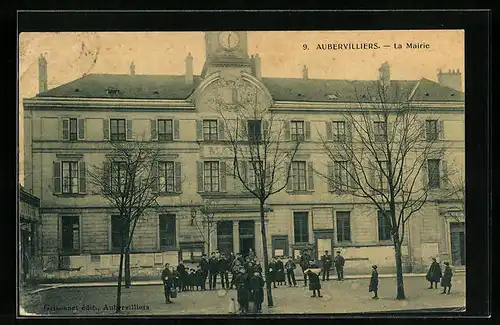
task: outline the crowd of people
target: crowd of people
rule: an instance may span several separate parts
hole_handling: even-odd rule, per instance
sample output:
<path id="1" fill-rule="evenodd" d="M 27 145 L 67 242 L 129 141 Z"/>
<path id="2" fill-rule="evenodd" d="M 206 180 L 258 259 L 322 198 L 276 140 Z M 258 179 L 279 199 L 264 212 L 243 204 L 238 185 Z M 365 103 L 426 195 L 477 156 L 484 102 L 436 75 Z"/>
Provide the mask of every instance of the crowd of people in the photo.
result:
<path id="1" fill-rule="evenodd" d="M 166 303 L 172 303 L 171 298 L 173 293 L 196 290 L 202 291 L 209 290 L 216 290 L 218 279 L 222 289 L 228 290 L 235 288 L 237 292 L 237 300 L 239 307 L 239 312 L 243 313 L 254 312 L 261 312 L 262 303 L 264 299 L 264 289 L 265 281 L 261 264 L 252 250 L 245 257 L 241 254 L 212 252 L 209 257 L 204 253 L 196 269 L 186 267 L 181 260 L 174 270 L 167 262 L 162 273 L 162 278 L 164 282 L 165 299 Z M 326 250 L 325 254 L 321 256 L 319 264 L 313 261 L 307 253 L 302 253 L 299 260 L 299 265 L 303 274 L 304 286 L 308 286 L 312 293 L 312 297 L 322 297 L 321 290 L 320 276 L 322 275 L 322 281 L 329 281 L 329 273 L 333 263 L 337 273 L 337 281 L 343 281 L 345 260 L 340 251 L 332 258 Z M 290 287 L 297 287 L 295 276 L 296 265 L 292 257 L 282 259 L 272 258 L 268 265 L 268 270 L 267 274 L 269 283 L 275 288 L 286 285 Z M 441 281 L 441 285 L 444 289 L 442 294 L 450 294 L 451 280 L 453 273 L 448 262 L 444 263 L 445 267 L 444 274 L 439 264 L 434 257 L 426 277 L 431 289 Z M 374 293 L 373 299 L 378 299 L 378 274 L 377 265 L 373 265 L 368 291 Z"/>

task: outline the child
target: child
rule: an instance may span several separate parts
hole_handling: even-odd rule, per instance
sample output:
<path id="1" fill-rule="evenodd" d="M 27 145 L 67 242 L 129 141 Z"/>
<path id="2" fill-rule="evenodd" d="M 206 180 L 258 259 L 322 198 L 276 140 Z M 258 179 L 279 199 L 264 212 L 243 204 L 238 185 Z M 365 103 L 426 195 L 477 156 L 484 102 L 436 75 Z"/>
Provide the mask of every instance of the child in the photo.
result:
<path id="1" fill-rule="evenodd" d="M 322 297 L 320 292 L 321 286 L 320 282 L 319 275 L 315 273 L 310 269 L 309 268 L 306 272 L 307 276 L 309 280 L 309 290 L 311 290 L 313 291 L 313 295 L 310 297 L 316 297 L 316 290 L 317 292 L 317 297 Z"/>
<path id="2" fill-rule="evenodd" d="M 372 268 L 372 272 L 369 287 L 369 292 L 374 292 L 374 297 L 371 298 L 373 299 L 379 299 L 377 294 L 378 292 L 378 276 L 377 265 L 373 265 Z"/>
<path id="3" fill-rule="evenodd" d="M 189 287 L 192 292 L 194 290 L 195 280 L 195 271 L 194 269 L 190 269 L 189 272 Z"/>
<path id="4" fill-rule="evenodd" d="M 198 266 L 196 271 L 195 272 L 195 284 L 196 290 L 197 290 L 201 291 L 203 287 L 203 272 L 200 267 L 201 266 Z"/>
<path id="5" fill-rule="evenodd" d="M 448 288 L 447 296 L 448 295 L 450 294 L 451 286 L 451 281 L 453 274 L 451 267 L 449 266 L 449 262 L 444 262 L 445 268 L 443 276 L 441 282 L 441 286 L 444 288 L 442 293 L 440 294 L 445 294 L 446 292 L 446 288 Z"/>

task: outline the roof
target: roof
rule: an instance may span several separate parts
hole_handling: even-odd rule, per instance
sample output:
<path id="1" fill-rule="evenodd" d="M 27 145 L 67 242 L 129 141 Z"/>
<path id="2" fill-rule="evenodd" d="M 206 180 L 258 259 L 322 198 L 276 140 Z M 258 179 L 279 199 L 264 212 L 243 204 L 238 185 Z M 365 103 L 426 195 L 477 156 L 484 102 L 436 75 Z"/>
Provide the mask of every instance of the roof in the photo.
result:
<path id="1" fill-rule="evenodd" d="M 148 75 L 90 74 L 81 78 L 39 94 L 36 97 L 58 97 L 101 98 L 146 99 L 165 99 L 178 100 L 188 98 L 196 88 L 202 80 L 200 76 L 193 76 L 193 84 L 185 84 L 185 75 Z M 268 89 L 274 100 L 283 101 L 314 101 L 323 102 L 328 101 L 341 102 L 372 101 L 376 94 L 375 80 L 340 80 L 318 79 L 284 78 L 262 78 L 262 82 Z M 426 79 L 418 80 L 391 80 L 389 89 L 390 97 L 413 94 L 413 99 L 419 101 L 464 101 L 464 93 L 441 85 L 436 82 Z"/>

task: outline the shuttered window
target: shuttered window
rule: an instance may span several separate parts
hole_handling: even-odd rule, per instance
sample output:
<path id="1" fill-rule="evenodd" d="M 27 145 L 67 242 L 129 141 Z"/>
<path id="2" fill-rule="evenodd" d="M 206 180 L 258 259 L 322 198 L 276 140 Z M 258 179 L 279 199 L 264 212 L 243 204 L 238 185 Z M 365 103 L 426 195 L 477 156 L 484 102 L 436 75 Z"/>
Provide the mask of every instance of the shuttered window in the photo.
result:
<path id="1" fill-rule="evenodd" d="M 350 216 L 350 212 L 346 211 L 347 212 L 342 212 L 338 211 L 337 213 L 336 211 L 337 234 L 337 242 L 347 242 L 351 241 L 351 233 Z"/>
<path id="2" fill-rule="evenodd" d="M 392 237 L 391 234 L 392 227 L 389 219 L 390 211 L 386 211 L 385 214 L 381 211 L 378 211 L 378 233 L 379 239 L 380 241 L 387 240 L 391 240 Z"/>
<path id="3" fill-rule="evenodd" d="M 176 247 L 176 218 L 175 214 L 164 214 L 159 216 L 160 246 L 164 248 L 171 248 Z"/>
<path id="4" fill-rule="evenodd" d="M 215 161 L 206 161 L 208 162 L 204 162 L 204 168 L 203 172 L 204 180 L 204 191 L 209 192 L 218 192 L 219 190 L 219 162 Z"/>
<path id="5" fill-rule="evenodd" d="M 295 243 L 305 243 L 309 241 L 309 235 L 308 216 L 308 212 L 294 212 L 293 216 L 294 228 L 294 239 Z"/>
<path id="6" fill-rule="evenodd" d="M 159 121 L 158 119 L 158 141 L 173 141 L 174 136 L 173 127 L 173 121 L 171 120 L 160 119 Z"/>
<path id="7" fill-rule="evenodd" d="M 110 122 L 110 137 L 111 141 L 125 141 L 127 136 L 126 120 L 124 119 L 111 119 Z"/>

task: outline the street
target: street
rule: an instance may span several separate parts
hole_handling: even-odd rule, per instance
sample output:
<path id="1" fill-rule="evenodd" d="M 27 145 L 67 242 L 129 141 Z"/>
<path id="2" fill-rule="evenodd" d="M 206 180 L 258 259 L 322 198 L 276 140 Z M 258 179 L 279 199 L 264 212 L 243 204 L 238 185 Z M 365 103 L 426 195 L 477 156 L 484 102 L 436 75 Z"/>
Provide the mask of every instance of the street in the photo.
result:
<path id="1" fill-rule="evenodd" d="M 372 294 L 368 292 L 369 279 L 362 279 L 339 281 L 333 280 L 322 282 L 321 298 L 312 298 L 309 289 L 303 286 L 303 282 L 298 282 L 298 287 L 293 288 L 282 286 L 272 290 L 275 308 L 267 308 L 267 298 L 263 304 L 263 314 L 274 314 L 301 313 L 331 313 L 368 312 L 465 306 L 465 275 L 460 274 L 453 277 L 451 295 L 440 294 L 443 288 L 427 289 L 429 284 L 423 277 L 405 277 L 405 291 L 407 299 L 401 301 L 395 300 L 396 290 L 395 278 L 381 278 L 379 285 L 379 300 L 371 300 Z M 180 292 L 172 304 L 165 305 L 162 286 L 158 285 L 123 287 L 122 296 L 123 315 L 194 315 L 227 314 L 230 298 L 236 298 L 236 290 L 221 290 L 209 291 Z M 69 288 L 56 288 L 40 292 L 23 299 L 21 303 L 26 312 L 42 315 L 115 315 L 116 287 L 71 287 Z"/>

